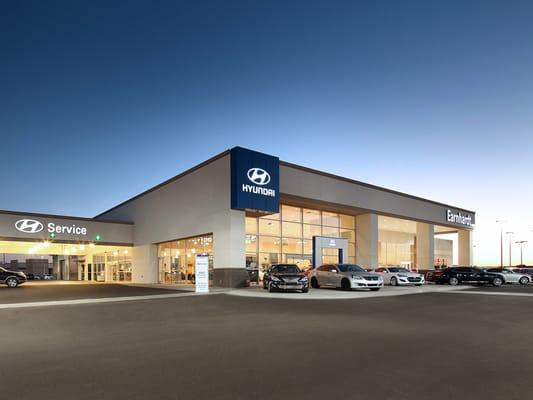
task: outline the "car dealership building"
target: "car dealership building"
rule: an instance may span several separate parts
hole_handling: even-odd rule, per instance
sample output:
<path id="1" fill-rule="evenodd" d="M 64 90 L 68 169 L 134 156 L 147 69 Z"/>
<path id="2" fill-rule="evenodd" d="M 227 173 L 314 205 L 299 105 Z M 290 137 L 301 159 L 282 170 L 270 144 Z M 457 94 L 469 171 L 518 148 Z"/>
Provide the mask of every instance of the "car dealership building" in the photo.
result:
<path id="1" fill-rule="evenodd" d="M 50 257 L 50 273 L 59 279 L 114 282 L 129 281 L 140 283 L 190 283 L 194 280 L 195 256 L 201 254 L 209 256 L 210 279 L 213 286 L 231 287 L 247 285 L 254 273 L 278 262 L 296 263 L 302 268 L 332 262 L 356 263 L 366 268 L 376 268 L 381 265 L 401 265 L 412 269 L 427 270 L 450 264 L 472 265 L 472 233 L 475 222 L 475 212 L 285 162 L 275 157 L 236 146 L 92 218 L 85 218 L 7 211 L 0 211 L 0 262 L 3 254 L 22 254 L 28 259 Z"/>

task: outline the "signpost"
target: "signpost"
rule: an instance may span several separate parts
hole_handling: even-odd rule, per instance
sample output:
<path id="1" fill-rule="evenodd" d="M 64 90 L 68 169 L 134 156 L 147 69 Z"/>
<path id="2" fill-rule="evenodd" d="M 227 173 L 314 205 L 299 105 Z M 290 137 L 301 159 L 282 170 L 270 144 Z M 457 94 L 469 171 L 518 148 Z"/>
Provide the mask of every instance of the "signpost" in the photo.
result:
<path id="1" fill-rule="evenodd" d="M 198 293 L 205 293 L 209 292 L 209 256 L 206 254 L 196 254 L 195 271 L 195 291 Z"/>

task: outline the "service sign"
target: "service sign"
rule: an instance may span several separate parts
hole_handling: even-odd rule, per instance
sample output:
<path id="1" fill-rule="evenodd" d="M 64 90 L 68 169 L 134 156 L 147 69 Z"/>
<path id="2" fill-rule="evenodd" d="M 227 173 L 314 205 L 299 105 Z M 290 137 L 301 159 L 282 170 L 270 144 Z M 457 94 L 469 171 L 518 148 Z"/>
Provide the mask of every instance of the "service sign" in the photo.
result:
<path id="1" fill-rule="evenodd" d="M 195 271 L 195 291 L 198 293 L 205 293 L 209 292 L 209 256 L 202 254 L 196 254 Z"/>
<path id="2" fill-rule="evenodd" d="M 250 210 L 275 213 L 279 212 L 279 158 L 240 147 L 236 147 L 231 150 L 231 209 Z"/>

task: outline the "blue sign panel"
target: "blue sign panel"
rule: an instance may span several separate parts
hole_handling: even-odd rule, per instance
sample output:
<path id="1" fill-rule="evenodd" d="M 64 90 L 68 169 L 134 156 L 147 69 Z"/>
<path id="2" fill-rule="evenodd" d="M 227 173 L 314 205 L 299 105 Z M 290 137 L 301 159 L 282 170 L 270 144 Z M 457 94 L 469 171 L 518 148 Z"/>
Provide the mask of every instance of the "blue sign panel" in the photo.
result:
<path id="1" fill-rule="evenodd" d="M 279 212 L 279 158 L 239 147 L 236 147 L 231 150 L 231 208 L 243 210 L 246 209 L 264 212 L 270 212 L 275 213 Z"/>

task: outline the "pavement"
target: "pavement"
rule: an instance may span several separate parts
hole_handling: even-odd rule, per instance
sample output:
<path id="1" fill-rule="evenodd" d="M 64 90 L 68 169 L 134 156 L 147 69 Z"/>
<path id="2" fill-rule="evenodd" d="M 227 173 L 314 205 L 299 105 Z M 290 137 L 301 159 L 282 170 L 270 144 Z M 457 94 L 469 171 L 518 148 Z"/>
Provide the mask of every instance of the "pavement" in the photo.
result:
<path id="1" fill-rule="evenodd" d="M 141 296 L 135 301 L 1 310 L 0 371 L 3 398 L 10 399 L 214 399 L 321 399 L 335 398 L 400 400 L 455 399 L 529 399 L 533 390 L 529 377 L 533 375 L 533 324 L 530 314 L 533 297 L 470 295 L 467 287 L 467 294 L 461 291 L 420 293 L 407 295 L 352 299 L 293 301 L 289 299 L 236 296 L 223 293 L 172 298 L 153 299 Z"/>
<path id="2" fill-rule="evenodd" d="M 49 282 L 27 282 L 14 289 L 9 288 L 4 285 L 0 285 L 0 304 L 13 303 L 53 301 L 93 298 L 101 298 L 131 296 L 137 296 L 161 294 L 168 294 L 170 290 L 157 287 L 139 287 L 120 284 L 102 283 L 66 282 L 57 281 Z"/>

